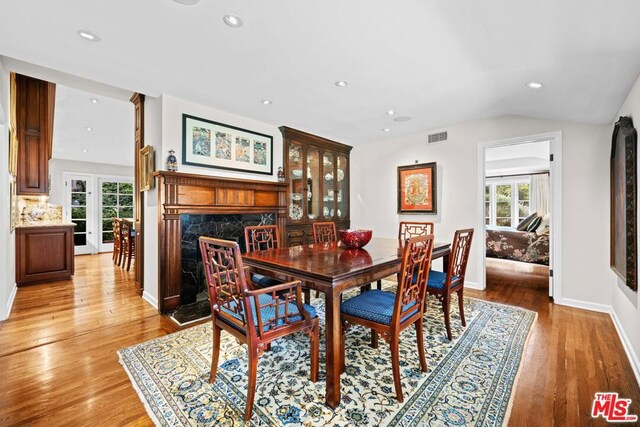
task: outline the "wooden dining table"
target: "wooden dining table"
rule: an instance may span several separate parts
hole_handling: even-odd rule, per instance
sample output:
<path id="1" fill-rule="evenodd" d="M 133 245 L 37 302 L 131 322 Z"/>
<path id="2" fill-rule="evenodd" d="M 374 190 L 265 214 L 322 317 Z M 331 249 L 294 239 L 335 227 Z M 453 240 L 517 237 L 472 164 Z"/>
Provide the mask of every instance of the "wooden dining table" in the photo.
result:
<path id="1" fill-rule="evenodd" d="M 335 409 L 340 403 L 340 336 L 341 332 L 340 315 L 341 294 L 346 290 L 365 285 L 400 272 L 403 242 L 397 239 L 373 238 L 363 249 L 348 249 L 341 243 L 322 243 L 259 251 L 243 255 L 244 262 L 252 271 L 285 280 L 301 280 L 304 286 L 325 293 L 326 360 L 326 404 Z M 448 257 L 450 253 L 450 243 L 435 242 L 432 259 L 443 257 L 444 265 L 448 265 Z"/>

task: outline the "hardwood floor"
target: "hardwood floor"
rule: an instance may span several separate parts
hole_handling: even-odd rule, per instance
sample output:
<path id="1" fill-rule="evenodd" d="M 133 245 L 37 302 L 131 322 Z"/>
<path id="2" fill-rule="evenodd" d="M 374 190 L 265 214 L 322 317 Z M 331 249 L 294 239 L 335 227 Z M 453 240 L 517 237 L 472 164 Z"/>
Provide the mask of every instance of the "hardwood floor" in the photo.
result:
<path id="1" fill-rule="evenodd" d="M 172 332 L 178 329 L 168 318 L 159 315 L 134 292 L 133 270 L 127 272 L 112 264 L 110 253 L 76 258 L 76 274 L 73 280 L 19 288 L 10 318 L 0 324 L 0 369 L 3 385 L 0 389 L 0 426 L 21 425 L 153 425 L 118 361 L 116 350 Z M 633 400 L 632 413 L 640 414 L 640 390 L 613 325 L 608 315 L 558 306 L 550 302 L 545 290 L 515 284 L 512 278 L 492 283 L 486 291 L 465 290 L 468 296 L 519 306 L 538 312 L 538 317 L 525 354 L 525 364 L 517 385 L 510 425 L 595 425 L 590 416 L 593 394 L 599 391 L 617 391 L 621 396 Z M 606 425 L 600 418 L 598 425 Z"/>

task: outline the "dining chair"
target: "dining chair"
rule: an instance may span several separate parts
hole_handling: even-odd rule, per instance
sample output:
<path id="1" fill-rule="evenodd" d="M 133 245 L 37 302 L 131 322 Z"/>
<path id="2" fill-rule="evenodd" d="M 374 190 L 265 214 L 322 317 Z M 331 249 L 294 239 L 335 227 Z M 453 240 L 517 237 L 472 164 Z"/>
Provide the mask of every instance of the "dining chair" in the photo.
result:
<path id="1" fill-rule="evenodd" d="M 123 259 L 121 267 L 124 268 L 126 264 L 126 271 L 130 271 L 131 261 L 134 256 L 135 250 L 135 231 L 133 228 L 133 223 L 130 221 L 122 218 L 121 223 L 122 243 L 122 248 L 121 250 Z"/>
<path id="2" fill-rule="evenodd" d="M 265 289 L 249 290 L 239 246 L 234 242 L 200 236 L 199 243 L 203 261 L 211 306 L 213 327 L 213 346 L 210 379 L 211 384 L 215 381 L 221 345 L 221 330 L 226 331 L 248 347 L 248 382 L 247 399 L 244 420 L 248 422 L 251 417 L 256 385 L 258 358 L 274 340 L 298 332 L 304 332 L 310 337 L 311 345 L 311 382 L 317 382 L 319 357 L 319 322 L 314 308 L 301 303 L 301 281 L 282 283 Z"/>
<path id="3" fill-rule="evenodd" d="M 336 227 L 334 222 L 315 222 L 312 226 L 313 230 L 314 242 L 315 243 L 337 242 L 337 236 Z"/>
<path id="4" fill-rule="evenodd" d="M 450 297 L 453 292 L 457 293 L 460 316 L 462 326 L 466 326 L 464 314 L 463 296 L 464 282 L 469 254 L 474 233 L 474 229 L 462 229 L 455 232 L 448 266 L 443 266 L 447 269 L 447 273 L 433 270 L 430 271 L 427 284 L 427 293 L 436 296 L 442 303 L 447 337 L 451 342 L 452 338 L 450 323 Z"/>
<path id="5" fill-rule="evenodd" d="M 433 234 L 434 228 L 434 223 L 430 222 L 418 222 L 402 221 L 399 223 L 398 236 L 399 241 L 404 241 L 407 239 L 415 237 L 428 235 Z M 382 280 L 377 280 L 377 289 L 382 289 Z M 398 273 L 398 281 L 401 279 Z"/>
<path id="6" fill-rule="evenodd" d="M 401 269 L 401 279 L 396 293 L 374 289 L 349 299 L 341 304 L 341 319 L 342 323 L 341 346 L 341 355 L 342 369 L 345 370 L 345 330 L 351 325 L 360 325 L 371 329 L 371 346 L 377 348 L 377 333 L 381 335 L 390 345 L 392 366 L 396 397 L 399 402 L 403 402 L 403 396 L 401 387 L 399 353 L 400 332 L 414 324 L 416 330 L 419 359 L 422 372 L 427 372 L 427 365 L 423 337 L 423 309 L 426 298 L 426 289 L 433 248 L 433 235 L 412 238 L 407 240 L 404 245 Z"/>
<path id="7" fill-rule="evenodd" d="M 121 220 L 118 218 L 114 217 L 112 218 L 113 230 L 113 250 L 112 259 L 114 263 L 120 266 L 122 258 L 122 235 Z"/>

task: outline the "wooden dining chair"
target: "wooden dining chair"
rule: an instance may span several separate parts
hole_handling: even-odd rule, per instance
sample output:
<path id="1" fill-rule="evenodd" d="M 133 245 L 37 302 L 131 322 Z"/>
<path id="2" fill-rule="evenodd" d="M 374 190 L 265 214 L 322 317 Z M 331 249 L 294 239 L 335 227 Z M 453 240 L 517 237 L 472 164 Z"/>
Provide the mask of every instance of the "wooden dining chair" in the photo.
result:
<path id="1" fill-rule="evenodd" d="M 211 306 L 213 327 L 213 346 L 210 381 L 215 381 L 220 350 L 220 339 L 222 330 L 226 331 L 248 347 L 248 382 L 247 399 L 244 420 L 249 421 L 251 417 L 256 385 L 258 358 L 274 340 L 300 331 L 309 335 L 311 343 L 311 381 L 316 382 L 318 378 L 319 348 L 319 321 L 314 308 L 301 303 L 301 281 L 289 282 L 263 289 L 249 290 L 240 250 L 238 244 L 234 242 L 200 236 L 199 241 L 205 272 Z"/>
<path id="2" fill-rule="evenodd" d="M 399 357 L 399 340 L 401 331 L 412 325 L 416 328 L 418 350 L 422 372 L 427 372 L 427 365 L 423 337 L 423 311 L 426 298 L 426 289 L 433 248 L 433 235 L 411 238 L 404 243 L 401 271 L 401 279 L 396 293 L 374 289 L 354 297 L 342 303 L 341 308 L 342 331 L 341 338 L 341 358 L 343 371 L 345 366 L 345 330 L 351 325 L 357 324 L 371 329 L 371 347 L 377 347 L 377 336 L 378 332 L 390 344 L 393 375 L 397 400 L 403 403 L 403 396 L 401 387 Z"/>
<path id="3" fill-rule="evenodd" d="M 112 218 L 113 230 L 113 250 L 112 259 L 115 265 L 120 266 L 122 259 L 122 233 L 121 220 L 118 218 L 114 217 Z"/>
<path id="4" fill-rule="evenodd" d="M 312 226 L 313 230 L 314 242 L 315 243 L 337 242 L 337 237 L 336 226 L 334 222 L 315 222 Z"/>
<path id="5" fill-rule="evenodd" d="M 399 224 L 398 235 L 398 239 L 403 242 L 411 238 L 433 234 L 434 228 L 434 224 L 431 222 L 417 222 L 401 221 Z M 377 289 L 382 289 L 382 280 L 377 280 Z M 400 274 L 398 274 L 398 282 L 400 279 Z"/>
<path id="6" fill-rule="evenodd" d="M 399 223 L 398 238 L 403 241 L 410 238 L 432 234 L 434 234 L 434 222 L 415 222 L 403 221 Z"/>
<path id="7" fill-rule="evenodd" d="M 466 326 L 464 314 L 463 294 L 465 274 L 471 246 L 474 230 L 472 229 L 463 229 L 455 231 L 449 262 L 446 273 L 434 270 L 430 271 L 427 286 L 427 293 L 438 297 L 442 304 L 443 311 L 447 336 L 450 342 L 452 340 L 452 336 L 450 324 L 450 297 L 453 292 L 457 293 L 458 297 L 458 303 L 462 326 Z"/>
<path id="8" fill-rule="evenodd" d="M 126 271 L 130 271 L 131 261 L 134 256 L 135 250 L 135 231 L 133 228 L 133 224 L 131 221 L 124 219 L 121 220 L 122 244 L 122 250 L 121 250 L 123 258 L 121 267 L 124 268 L 126 264 Z"/>

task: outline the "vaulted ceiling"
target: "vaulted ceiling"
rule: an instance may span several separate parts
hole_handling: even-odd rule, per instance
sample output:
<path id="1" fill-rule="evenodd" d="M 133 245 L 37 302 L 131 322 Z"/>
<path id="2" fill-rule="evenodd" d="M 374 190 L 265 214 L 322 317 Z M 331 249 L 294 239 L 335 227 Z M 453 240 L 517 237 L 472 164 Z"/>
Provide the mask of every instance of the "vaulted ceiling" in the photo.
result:
<path id="1" fill-rule="evenodd" d="M 165 93 L 276 125 L 285 124 L 353 144 L 357 144 L 491 116 L 511 114 L 594 123 L 610 123 L 640 71 L 640 3 L 636 0 L 529 1 L 497 0 L 401 0 L 297 1 L 202 0 L 191 7 L 169 0 L 112 0 L 99 2 L 82 0 L 1 0 L 0 5 L 0 54 L 151 96 Z M 232 13 L 240 17 L 245 24 L 238 29 L 224 25 L 223 16 Z M 90 42 L 78 37 L 77 30 L 87 30 L 100 37 L 100 42 Z M 536 91 L 525 86 L 531 80 L 545 84 Z M 348 81 L 347 87 L 336 87 L 338 79 Z M 412 117 L 410 121 L 394 122 L 400 116 Z M 262 105 L 263 98 L 273 101 L 271 105 Z M 385 114 L 390 108 L 398 113 L 393 116 Z"/>

